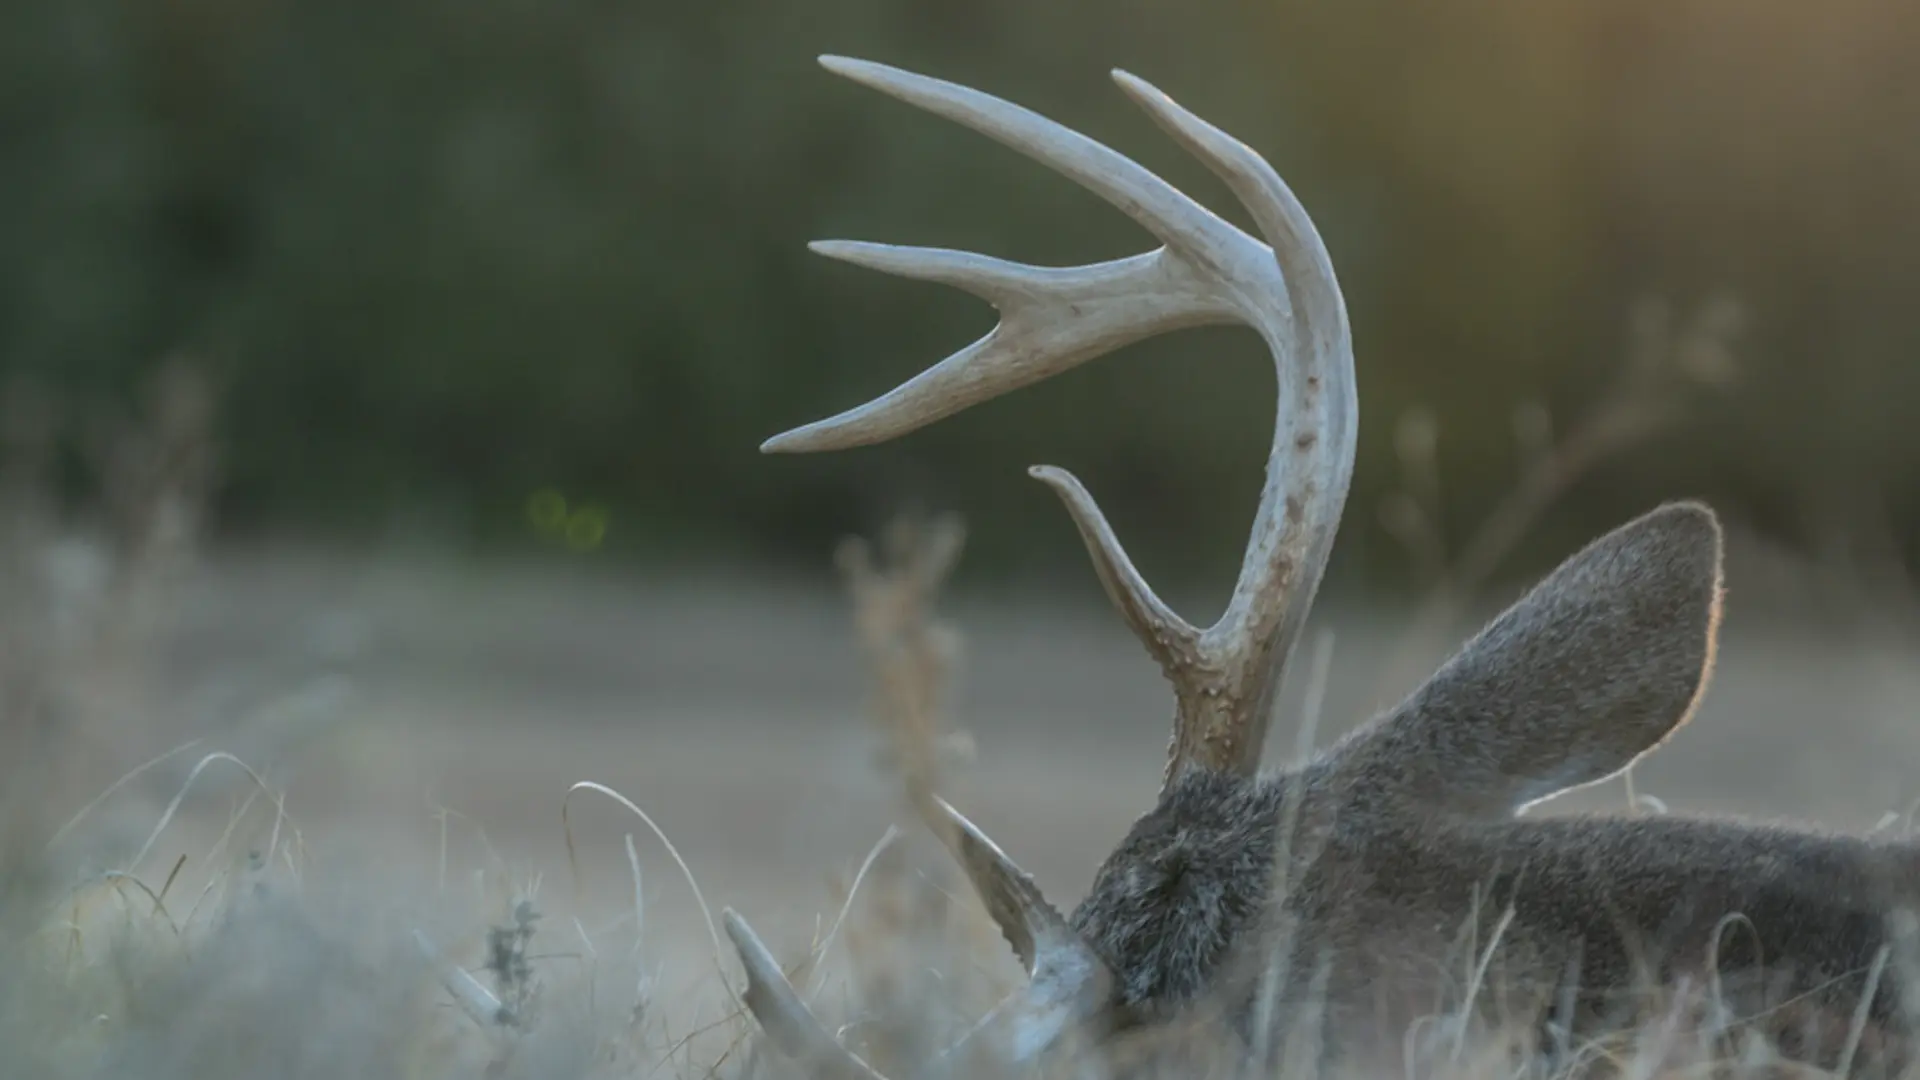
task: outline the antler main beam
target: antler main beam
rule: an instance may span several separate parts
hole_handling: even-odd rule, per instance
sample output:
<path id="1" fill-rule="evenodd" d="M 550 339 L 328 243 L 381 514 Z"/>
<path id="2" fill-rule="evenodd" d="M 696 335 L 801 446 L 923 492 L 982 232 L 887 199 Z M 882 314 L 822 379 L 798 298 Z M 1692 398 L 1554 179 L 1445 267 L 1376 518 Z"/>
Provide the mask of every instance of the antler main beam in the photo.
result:
<path id="1" fill-rule="evenodd" d="M 1196 768 L 1251 773 L 1258 764 L 1276 690 L 1325 568 L 1350 482 L 1358 421 L 1349 322 L 1328 253 L 1305 210 L 1262 157 L 1139 79 L 1118 71 L 1113 78 L 1158 124 L 1220 176 L 1248 209 L 1267 243 L 1246 234 L 1119 152 L 1030 111 L 970 88 L 863 61 L 824 56 L 827 69 L 974 129 L 1072 178 L 1131 217 L 1164 245 L 1134 257 L 1069 268 L 1034 267 L 964 252 L 838 241 L 813 244 L 820 253 L 893 274 L 954 285 L 994 304 L 1002 318 L 989 334 L 876 400 L 767 440 L 766 452 L 805 452 L 840 449 L 886 441 L 1144 338 L 1186 327 L 1240 321 L 1259 332 L 1276 359 L 1279 403 L 1259 509 L 1233 595 L 1218 622 L 1201 631 L 1169 608 L 1137 572 L 1089 493 L 1065 470 L 1042 466 L 1032 471 L 1066 503 L 1110 597 L 1174 685 L 1177 707 L 1165 782 Z"/>

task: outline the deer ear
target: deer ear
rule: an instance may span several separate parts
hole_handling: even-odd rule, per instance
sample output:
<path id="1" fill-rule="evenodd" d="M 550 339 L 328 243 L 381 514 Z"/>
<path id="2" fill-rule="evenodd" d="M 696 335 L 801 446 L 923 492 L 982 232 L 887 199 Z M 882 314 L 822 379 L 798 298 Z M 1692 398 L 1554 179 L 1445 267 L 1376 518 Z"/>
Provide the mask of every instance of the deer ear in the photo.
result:
<path id="1" fill-rule="evenodd" d="M 1555 794 L 1612 777 L 1661 744 L 1690 717 L 1710 678 L 1720 618 L 1723 538 L 1714 512 L 1700 503 L 1670 503 L 1604 536 L 1573 556 L 1483 630 L 1399 707 L 1336 750 L 1361 784 L 1446 812 L 1471 816 L 1505 816 Z"/>

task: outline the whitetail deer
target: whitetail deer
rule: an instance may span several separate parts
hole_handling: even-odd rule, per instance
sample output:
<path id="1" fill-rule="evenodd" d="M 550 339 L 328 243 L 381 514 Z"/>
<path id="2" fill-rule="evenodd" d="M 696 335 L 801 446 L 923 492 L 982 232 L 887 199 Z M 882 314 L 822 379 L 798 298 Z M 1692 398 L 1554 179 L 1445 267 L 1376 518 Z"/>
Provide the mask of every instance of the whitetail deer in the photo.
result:
<path id="1" fill-rule="evenodd" d="M 1268 1067 L 1303 1038 L 1319 1047 L 1314 1063 L 1383 1061 L 1399 1068 L 1408 1026 L 1435 1014 L 1523 1025 L 1546 1054 L 1684 1001 L 1697 1021 L 1751 1020 L 1785 1057 L 1826 1067 L 1891 1067 L 1909 1059 L 1903 980 L 1920 870 L 1914 845 L 1731 822 L 1664 817 L 1521 818 L 1528 804 L 1617 775 L 1687 722 L 1709 679 L 1720 617 L 1722 540 L 1715 514 L 1697 503 L 1670 503 L 1592 543 L 1490 624 L 1405 701 L 1303 764 L 1266 776 L 1257 767 L 1276 692 L 1324 571 L 1347 494 L 1355 450 L 1357 401 L 1348 318 L 1327 249 L 1300 203 L 1263 158 L 1130 74 L 1114 73 L 1120 88 L 1228 184 L 1267 241 L 1263 244 L 1114 150 L 1017 106 L 971 89 L 872 63 L 825 57 L 827 69 L 975 129 L 1069 176 L 1143 224 L 1162 244 L 1146 254 L 1075 268 L 1042 268 L 952 251 L 840 242 L 815 244 L 821 253 L 884 271 L 959 286 L 996 305 L 1002 320 L 983 338 L 871 403 L 768 440 L 769 452 L 827 451 L 882 442 L 1161 331 L 1237 320 L 1259 331 L 1278 365 L 1278 415 L 1259 508 L 1238 581 L 1218 623 L 1198 629 L 1164 604 L 1135 569 L 1087 491 L 1059 468 L 1031 470 L 1066 502 L 1108 594 L 1173 686 L 1176 714 L 1159 803 L 1133 824 L 1071 916 L 1062 916 L 1012 860 L 951 806 L 936 823 L 1030 977 L 938 1062 L 988 1046 L 1002 1064 L 1040 1061 L 1066 1040 L 1103 1049 L 1203 1013 L 1220 1019 L 1249 1065 Z M 749 977 L 748 1003 L 777 1046 L 841 1080 L 878 1076 L 813 1018 L 743 919 L 726 914 Z"/>

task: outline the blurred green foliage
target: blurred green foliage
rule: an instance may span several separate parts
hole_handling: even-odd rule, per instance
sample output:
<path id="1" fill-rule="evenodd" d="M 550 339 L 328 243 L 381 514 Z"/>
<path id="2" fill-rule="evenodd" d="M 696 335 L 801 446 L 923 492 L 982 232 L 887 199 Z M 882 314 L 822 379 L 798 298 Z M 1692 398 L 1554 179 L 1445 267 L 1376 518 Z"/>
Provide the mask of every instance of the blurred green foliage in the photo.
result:
<path id="1" fill-rule="evenodd" d="M 0 14 L 0 362 L 79 394 L 128 395 L 162 354 L 186 346 L 214 359 L 224 389 L 222 518 L 230 527 L 368 530 L 405 520 L 455 542 L 521 542 L 568 534 L 530 509 L 544 497 L 594 508 L 576 549 L 823 561 L 832 541 L 915 498 L 964 513 L 973 525 L 969 568 L 1035 573 L 1079 559 L 1066 516 L 1021 471 L 1035 461 L 1073 467 L 1099 497 L 1149 575 L 1219 574 L 1238 557 L 1269 435 L 1273 377 L 1251 335 L 1219 329 L 1155 342 L 880 448 L 812 459 L 761 458 L 760 439 L 875 395 L 986 330 L 993 315 L 972 299 L 835 265 L 806 253 L 809 238 L 846 237 L 958 246 L 1042 263 L 1103 258 L 1145 248 L 1146 237 L 1095 198 L 982 138 L 829 76 L 812 63 L 821 51 L 865 56 L 981 86 L 1107 140 L 1243 222 L 1218 185 L 1113 90 L 1108 68 L 1135 70 L 1266 154 L 1311 208 L 1335 255 L 1354 320 L 1362 386 L 1361 458 L 1339 560 L 1352 573 L 1400 563 L 1376 508 L 1399 480 L 1392 433 L 1416 405 L 1437 417 L 1448 532 L 1461 534 L 1513 484 L 1515 409 L 1541 402 L 1564 424 L 1613 377 L 1641 297 L 1664 296 L 1681 312 L 1729 290 L 1748 313 L 1732 388 L 1691 398 L 1687 423 L 1598 467 L 1548 519 L 1542 558 L 1667 496 L 1706 494 L 1733 515 L 1805 544 L 1875 528 L 1904 542 L 1920 532 L 1920 428 L 1907 415 L 1920 390 L 1920 8 L 1863 0 L 1810 5 L 1747 0 L 1463 0 L 1439 6 L 1402 0 L 816 0 L 808 5 L 750 0 L 29 0 Z"/>

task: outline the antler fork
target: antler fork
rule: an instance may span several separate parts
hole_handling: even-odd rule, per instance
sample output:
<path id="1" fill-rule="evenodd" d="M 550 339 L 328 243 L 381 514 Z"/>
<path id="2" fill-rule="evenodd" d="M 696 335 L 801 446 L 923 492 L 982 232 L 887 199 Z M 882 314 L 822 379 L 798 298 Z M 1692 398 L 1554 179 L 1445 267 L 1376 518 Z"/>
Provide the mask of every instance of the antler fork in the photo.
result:
<path id="1" fill-rule="evenodd" d="M 1055 168 L 1122 210 L 1162 241 L 1162 248 L 1136 256 L 1073 268 L 1034 267 L 965 252 L 839 241 L 812 244 L 819 253 L 897 275 L 952 284 L 995 304 L 1003 318 L 986 336 L 876 400 L 767 440 L 765 452 L 836 450 L 885 441 L 1147 337 L 1186 327 L 1240 321 L 1258 330 L 1277 360 L 1279 403 L 1265 484 L 1238 581 L 1226 610 L 1213 626 L 1200 631 L 1164 604 L 1135 569 L 1092 498 L 1069 472 L 1043 465 L 1031 473 L 1059 493 L 1079 528 L 1109 595 L 1175 686 L 1176 716 L 1166 781 L 1196 767 L 1251 773 L 1256 768 L 1275 688 L 1324 570 L 1350 481 L 1357 421 L 1351 343 L 1345 308 L 1327 250 L 1302 206 L 1263 158 L 1134 76 L 1115 71 L 1115 81 L 1167 131 L 1210 166 L 1244 203 L 1272 247 L 1244 233 L 1126 156 L 1026 109 L 971 89 L 868 62 L 826 56 L 827 69 L 968 126 Z"/>
<path id="2" fill-rule="evenodd" d="M 1059 171 L 1123 211 L 1159 239 L 1163 246 L 1141 255 L 1071 268 L 1036 267 L 958 251 L 839 241 L 817 242 L 815 252 L 890 273 L 957 286 L 995 305 L 1002 319 L 987 335 L 876 400 L 767 440 L 767 453 L 834 450 L 886 441 L 1144 338 L 1186 327 L 1241 321 L 1257 330 L 1274 356 L 1278 374 L 1277 419 L 1259 506 L 1234 592 L 1218 622 L 1202 631 L 1170 609 L 1141 577 L 1087 490 L 1067 471 L 1041 465 L 1030 472 L 1060 495 L 1083 538 L 1107 593 L 1174 686 L 1175 715 L 1164 786 L 1198 769 L 1250 774 L 1256 771 L 1276 691 L 1325 569 L 1350 483 L 1357 426 L 1357 399 L 1348 318 L 1328 252 L 1301 203 L 1259 155 L 1132 75 L 1116 71 L 1113 78 L 1159 125 L 1222 178 L 1250 213 L 1266 244 L 1235 227 L 1126 156 L 1024 108 L 969 88 L 865 61 L 823 56 L 825 68 L 979 131 Z M 946 822 L 935 822 L 1030 972 L 1030 989 L 994 1011 L 1012 1030 L 1017 1057 L 1040 1051 L 1103 996 L 1112 975 L 1019 869 L 957 812 L 941 803 Z M 807 1011 L 744 921 L 729 912 L 728 927 L 750 972 L 749 1003 L 768 1030 L 790 1051 L 831 1058 L 830 1071 L 843 1080 L 874 1080 L 872 1069 L 836 1044 Z"/>

